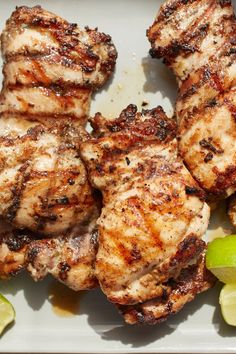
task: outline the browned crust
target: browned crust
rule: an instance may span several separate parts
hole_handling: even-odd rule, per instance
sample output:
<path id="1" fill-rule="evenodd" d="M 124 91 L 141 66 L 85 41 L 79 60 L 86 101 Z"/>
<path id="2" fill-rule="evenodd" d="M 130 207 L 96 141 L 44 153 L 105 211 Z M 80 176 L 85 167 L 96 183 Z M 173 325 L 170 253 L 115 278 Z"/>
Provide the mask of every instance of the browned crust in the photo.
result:
<path id="1" fill-rule="evenodd" d="M 32 241 L 36 239 L 36 235 L 27 230 L 10 230 L 0 234 L 0 254 L 2 248 L 7 249 L 7 254 L 4 258 L 4 261 L 0 261 L 0 279 L 8 278 L 9 277 L 18 275 L 21 271 L 25 269 L 26 265 L 25 260 L 25 255 L 27 247 Z"/>
<path id="2" fill-rule="evenodd" d="M 169 45 L 165 47 L 160 46 L 156 46 L 155 42 L 158 37 L 163 29 L 163 28 L 170 18 L 174 19 L 173 18 L 176 12 L 177 12 L 184 7 L 189 7 L 193 4 L 197 7 L 201 0 L 192 0 L 188 1 L 184 0 L 174 0 L 168 1 L 160 8 L 160 11 L 153 24 L 147 31 L 147 35 L 152 47 L 150 51 L 151 56 L 157 58 L 165 58 L 167 63 L 171 63 L 179 54 L 186 55 L 186 56 L 195 52 L 198 51 L 198 46 L 207 35 L 208 33 L 209 24 L 210 16 L 212 12 L 219 4 L 223 7 L 227 6 L 231 7 L 231 1 L 210 0 L 208 7 L 203 14 L 190 24 L 188 28 L 182 32 L 180 38 L 176 39 L 173 39 Z M 155 25 L 163 22 L 163 26 L 159 30 L 155 31 Z M 234 16 L 229 17 L 224 19 L 231 21 Z M 199 25 L 204 19 L 205 23 Z"/>
<path id="3" fill-rule="evenodd" d="M 90 120 L 92 126 L 94 130 L 93 134 L 97 137 L 101 137 L 115 133 L 119 134 L 120 132 L 124 135 L 124 139 L 129 138 L 130 143 L 136 143 L 140 140 L 150 140 L 155 139 L 156 143 L 166 143 L 174 139 L 177 133 L 177 127 L 176 122 L 172 119 L 167 118 L 163 110 L 160 106 L 151 110 L 144 110 L 140 113 L 137 112 L 137 107 L 131 103 L 127 108 L 123 110 L 118 118 L 111 121 L 104 119 L 100 113 L 97 113 L 94 118 Z M 142 119 L 146 117 L 148 119 Z"/>
<path id="4" fill-rule="evenodd" d="M 208 2 L 201 0 L 186 1 L 182 0 L 168 0 L 162 6 L 152 26 L 147 30 L 147 35 L 152 47 L 150 52 L 153 57 L 163 58 L 165 63 L 173 69 L 178 79 L 179 91 L 176 113 L 179 123 L 179 129 L 180 153 L 190 171 L 201 187 L 207 191 L 210 199 L 220 199 L 226 197 L 236 189 L 236 175 L 235 164 L 227 164 L 222 172 L 221 164 L 214 166 L 214 156 L 228 154 L 213 142 L 212 147 L 197 140 L 198 133 L 192 135 L 188 142 L 189 146 L 185 147 L 185 135 L 196 126 L 198 119 L 207 125 L 209 119 L 213 119 L 218 109 L 225 107 L 235 118 L 236 107 L 230 100 L 230 94 L 234 95 L 236 80 L 234 74 L 228 75 L 230 68 L 235 65 L 236 57 L 236 22 L 231 1 L 212 0 Z M 210 35 L 215 52 L 209 56 L 208 61 L 201 67 L 186 73 L 183 69 L 178 70 L 178 65 L 182 66 L 180 62 L 188 57 L 191 63 L 194 53 L 198 53 L 204 57 L 204 53 L 200 52 L 202 41 Z M 181 15 L 188 14 L 190 10 L 195 9 L 195 14 L 201 6 L 205 6 L 200 16 L 194 14 L 184 29 L 178 26 L 178 12 L 182 11 Z M 208 186 L 207 179 L 209 178 L 204 169 L 200 170 L 196 165 L 203 165 L 211 162 L 212 184 Z M 201 148 L 196 164 L 192 163 L 194 159 L 194 153 L 190 157 L 189 150 L 198 142 Z M 171 23 L 173 32 L 170 38 L 163 36 Z M 217 20 L 214 20 L 214 13 L 218 13 Z M 227 10 L 227 14 L 221 14 L 223 9 Z M 220 36 L 222 40 L 219 45 L 217 41 Z M 206 143 L 210 142 L 211 135 Z M 234 128 L 232 119 L 232 132 Z M 164 38 L 169 38 L 165 42 Z"/>
<path id="5" fill-rule="evenodd" d="M 117 52 L 113 44 L 110 36 L 100 32 L 96 29 L 91 29 L 87 27 L 84 30 L 91 40 L 91 45 L 85 45 L 80 39 L 80 35 L 77 24 L 69 23 L 60 17 L 41 8 L 41 6 L 36 6 L 31 8 L 24 6 L 21 7 L 17 7 L 6 24 L 9 28 L 12 26 L 18 27 L 22 25 L 37 29 L 41 31 L 47 31 L 59 44 L 59 49 L 52 49 L 61 56 L 64 64 L 68 67 L 73 67 L 73 65 L 80 65 L 80 66 L 84 72 L 92 72 L 96 70 L 97 64 L 100 59 L 98 55 L 94 52 L 93 47 L 103 44 L 107 47 L 108 56 L 104 62 L 102 60 L 100 70 L 107 78 L 113 72 L 117 56 Z M 37 55 L 37 52 L 27 52 L 26 50 L 21 54 L 26 56 Z M 51 48 L 45 48 L 44 54 L 51 54 Z M 73 54 L 74 50 L 77 53 L 76 58 Z M 11 56 L 7 56 L 6 60 L 11 59 Z"/>
<path id="6" fill-rule="evenodd" d="M 26 251 L 25 263 L 29 271 L 33 269 L 32 274 L 36 280 L 41 280 L 48 274 L 50 274 L 63 283 L 75 291 L 92 289 L 98 286 L 98 282 L 95 276 L 94 267 L 95 259 L 97 250 L 98 234 L 96 228 L 88 234 L 73 236 L 68 235 L 64 237 L 52 238 L 37 240 L 34 241 L 29 244 Z M 80 269 L 80 266 L 82 269 L 86 268 L 90 272 L 81 275 L 79 279 L 77 273 Z M 73 282 L 73 272 L 75 277 L 77 276 L 77 281 Z M 86 245 L 86 240 L 89 236 L 89 245 Z"/>
<path id="7" fill-rule="evenodd" d="M 162 296 L 159 297 L 144 303 L 132 306 L 118 306 L 119 310 L 128 324 L 147 324 L 152 325 L 160 323 L 166 320 L 171 315 L 175 314 L 182 309 L 183 306 L 188 302 L 193 300 L 196 295 L 212 287 L 215 282 L 215 278 L 205 267 L 204 257 L 201 257 L 198 264 L 190 266 L 187 268 L 182 270 L 180 276 L 175 280 L 171 279 L 167 283 L 163 285 L 163 291 Z"/>

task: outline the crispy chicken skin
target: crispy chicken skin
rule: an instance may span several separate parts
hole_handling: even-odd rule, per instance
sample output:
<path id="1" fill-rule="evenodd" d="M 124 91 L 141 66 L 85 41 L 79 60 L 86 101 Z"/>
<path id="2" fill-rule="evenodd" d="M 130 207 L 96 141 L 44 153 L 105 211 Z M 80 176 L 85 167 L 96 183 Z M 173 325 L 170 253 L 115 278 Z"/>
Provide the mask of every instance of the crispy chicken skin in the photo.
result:
<path id="1" fill-rule="evenodd" d="M 208 289 L 214 285 L 215 279 L 211 273 L 205 268 L 205 263 L 203 255 L 199 260 L 197 264 L 191 265 L 187 268 L 183 269 L 177 279 L 171 279 L 163 285 L 163 292 L 159 297 L 143 303 L 131 306 L 126 306 L 120 305 L 118 307 L 125 320 L 129 324 L 134 324 L 143 323 L 153 325 L 165 321 L 169 315 L 175 314 L 182 309 L 185 304 L 193 300 L 196 295 Z"/>
<path id="2" fill-rule="evenodd" d="M 13 239 L 17 244 L 20 231 L 14 230 L 14 238 L 10 232 L 4 234 L 0 242 L 1 261 L 1 274 L 5 276 L 15 273 L 26 266 L 35 280 L 42 279 L 48 272 L 75 290 L 94 287 L 97 282 L 94 276 L 94 260 L 96 248 L 94 241 L 94 223 L 99 214 L 99 203 L 88 180 L 86 169 L 79 155 L 80 143 L 88 137 L 85 129 L 92 93 L 107 81 L 114 69 L 117 53 L 109 35 L 87 28 L 81 30 L 76 24 L 72 24 L 38 6 L 30 8 L 24 6 L 16 8 L 7 23 L 1 37 L 1 44 L 4 63 L 3 70 L 4 78 L 0 101 L 0 216 L 17 229 L 26 229 L 26 235 L 34 234 L 33 239 L 27 236 L 24 244 L 16 249 L 9 248 L 9 240 Z"/>
<path id="3" fill-rule="evenodd" d="M 85 168 L 79 156 L 80 142 L 87 138 L 84 127 L 89 109 L 90 97 L 93 91 L 105 83 L 114 68 L 116 57 L 116 51 L 109 36 L 91 29 L 80 30 L 77 25 L 71 24 L 59 17 L 37 6 L 32 8 L 24 7 L 17 8 L 8 21 L 1 37 L 2 51 L 4 62 L 4 80 L 0 100 L 0 214 L 18 228 L 27 228 L 35 232 L 46 235 L 59 235 L 79 224 L 89 220 L 96 207 Z"/>
<path id="4" fill-rule="evenodd" d="M 176 114 L 179 126 L 179 147 L 180 153 L 193 176 L 208 193 L 209 197 L 213 199 L 224 198 L 232 194 L 236 189 L 236 122 L 235 118 L 236 108 L 236 96 L 235 92 L 236 74 L 236 22 L 231 1 L 213 0 L 169 0 L 162 5 L 153 25 L 148 29 L 147 34 L 152 46 L 151 55 L 158 58 L 164 58 L 164 62 L 172 69 L 177 78 L 179 86 L 179 93 L 176 105 Z"/>
<path id="5" fill-rule="evenodd" d="M 81 155 L 87 166 L 92 185 L 100 190 L 103 195 L 103 207 L 101 215 L 97 222 L 99 234 L 99 243 L 95 266 L 97 278 L 102 289 L 110 301 L 124 305 L 130 305 L 143 302 L 160 296 L 163 292 L 163 285 L 171 278 L 177 278 L 183 269 L 197 262 L 205 247 L 202 237 L 207 228 L 209 217 L 209 208 L 204 201 L 204 193 L 198 186 L 184 166 L 177 153 L 176 126 L 174 120 L 168 119 L 160 107 L 138 113 L 135 105 L 129 105 L 121 114 L 119 118 L 110 121 L 97 114 L 91 121 L 94 131 L 94 137 L 81 145 Z"/>

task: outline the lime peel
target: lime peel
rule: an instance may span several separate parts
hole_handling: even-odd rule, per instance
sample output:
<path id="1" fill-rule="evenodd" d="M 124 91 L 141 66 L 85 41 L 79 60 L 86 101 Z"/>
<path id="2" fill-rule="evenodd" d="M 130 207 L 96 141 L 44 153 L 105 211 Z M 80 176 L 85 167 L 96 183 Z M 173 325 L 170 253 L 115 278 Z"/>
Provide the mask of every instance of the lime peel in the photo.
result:
<path id="1" fill-rule="evenodd" d="M 1 294 L 0 295 L 0 335 L 1 335 L 6 327 L 15 320 L 15 312 L 14 308 L 10 302 Z"/>
<path id="2" fill-rule="evenodd" d="M 219 300 L 221 308 L 222 315 L 226 323 L 232 326 L 236 326 L 236 283 L 232 284 L 228 284 L 224 285 L 221 291 Z"/>
<path id="3" fill-rule="evenodd" d="M 236 235 L 230 235 L 223 238 L 219 238 L 209 243 L 208 248 L 206 254 L 206 267 L 221 281 L 225 283 L 236 283 Z"/>

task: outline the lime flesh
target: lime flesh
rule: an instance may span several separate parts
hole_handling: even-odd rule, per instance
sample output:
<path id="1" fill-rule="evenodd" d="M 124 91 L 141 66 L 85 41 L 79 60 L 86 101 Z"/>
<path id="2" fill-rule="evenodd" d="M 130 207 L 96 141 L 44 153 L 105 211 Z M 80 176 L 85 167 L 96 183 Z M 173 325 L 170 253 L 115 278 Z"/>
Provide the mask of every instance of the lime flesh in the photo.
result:
<path id="1" fill-rule="evenodd" d="M 236 326 L 236 283 L 234 284 L 228 284 L 224 285 L 221 291 L 220 296 L 219 303 L 220 301 L 222 315 L 224 319 L 228 324 L 232 326 Z"/>
<path id="2" fill-rule="evenodd" d="M 236 235 L 231 235 L 223 238 L 219 238 L 209 243 L 208 248 L 206 254 L 206 267 L 221 281 L 225 283 L 236 283 Z"/>
<path id="3" fill-rule="evenodd" d="M 15 311 L 12 305 L 4 296 L 0 294 L 0 336 L 4 330 L 10 323 L 14 321 L 15 317 Z"/>

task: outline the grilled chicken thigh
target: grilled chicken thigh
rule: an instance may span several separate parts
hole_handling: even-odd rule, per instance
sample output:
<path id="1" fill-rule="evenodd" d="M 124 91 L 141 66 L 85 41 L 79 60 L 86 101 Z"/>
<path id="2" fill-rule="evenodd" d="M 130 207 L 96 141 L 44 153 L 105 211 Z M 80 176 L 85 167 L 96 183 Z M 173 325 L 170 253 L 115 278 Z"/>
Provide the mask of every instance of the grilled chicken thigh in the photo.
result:
<path id="1" fill-rule="evenodd" d="M 156 298 L 161 298 L 165 292 L 167 282 L 171 279 L 177 279 L 183 269 L 195 264 L 204 252 L 205 244 L 202 237 L 207 228 L 209 217 L 209 208 L 204 201 L 204 193 L 198 186 L 184 166 L 177 154 L 176 127 L 174 120 L 168 119 L 160 107 L 138 113 L 135 106 L 130 105 L 121 114 L 119 118 L 108 121 L 99 114 L 91 121 L 94 129 L 94 137 L 81 145 L 81 155 L 87 166 L 92 185 L 102 191 L 104 204 L 101 215 L 97 221 L 99 234 L 99 243 L 95 266 L 96 273 L 100 286 L 110 301 L 122 305 L 132 305 Z M 199 291 L 205 287 L 200 285 Z"/>
<path id="2" fill-rule="evenodd" d="M 236 108 L 236 96 L 235 92 L 236 74 L 236 22 L 231 1 L 209 0 L 186 1 L 176 0 L 169 0 L 162 5 L 153 25 L 148 30 L 147 34 L 152 46 L 151 53 L 152 57 L 164 58 L 164 62 L 172 69 L 176 76 L 179 84 L 179 93 L 176 105 L 176 114 L 179 126 L 179 150 L 189 170 L 202 187 L 208 192 L 209 198 L 217 199 L 229 196 L 236 190 L 236 122 L 235 118 Z"/>
<path id="3" fill-rule="evenodd" d="M 177 279 L 171 279 L 163 285 L 163 293 L 158 297 L 143 303 L 134 305 L 127 306 L 119 305 L 118 308 L 124 317 L 126 322 L 130 324 L 144 323 L 147 324 L 157 324 L 166 320 L 169 315 L 176 314 L 187 302 L 192 301 L 197 294 L 206 290 L 213 286 L 215 280 L 211 273 L 205 269 L 205 258 L 201 256 L 197 264 L 191 265 L 187 268 L 183 269 Z"/>
<path id="4" fill-rule="evenodd" d="M 90 97 L 93 90 L 104 84 L 113 69 L 116 57 L 116 52 L 109 36 L 100 33 L 96 30 L 81 30 L 76 26 L 38 7 L 31 8 L 20 7 L 11 16 L 2 35 L 2 50 L 4 61 L 4 80 L 0 100 L 0 137 L 1 141 L 0 152 L 1 169 L 0 174 L 0 214 L 17 227 L 24 228 L 50 235 L 61 233 L 74 226 L 89 219 L 94 212 L 95 205 L 85 169 L 78 155 L 80 142 L 87 137 L 84 128 L 88 114 Z"/>
<path id="5" fill-rule="evenodd" d="M 91 222 L 98 216 L 99 208 L 87 176 L 85 167 L 79 156 L 80 143 L 88 138 L 85 129 L 92 93 L 106 82 L 114 69 L 117 53 L 109 35 L 87 28 L 82 30 L 75 24 L 71 24 L 59 17 L 37 6 L 32 8 L 24 7 L 17 8 L 8 21 L 1 37 L 2 51 L 4 62 L 3 72 L 4 78 L 0 99 L 0 215 L 15 227 L 32 231 L 38 237 L 54 238 L 50 240 L 40 240 L 30 246 L 27 258 L 30 263 L 29 268 L 35 278 L 42 278 L 42 274 L 37 274 L 44 266 L 44 273 L 51 273 L 65 281 L 74 288 L 78 288 L 81 281 L 78 269 L 82 263 L 79 259 L 80 255 L 90 251 L 87 245 L 89 237 L 92 241 Z M 79 278 L 69 276 L 63 279 L 55 269 L 55 265 L 46 258 L 52 255 L 52 244 L 57 248 L 57 261 L 70 263 L 71 274 L 75 271 Z M 40 252 L 32 257 L 36 245 Z M 44 257 L 40 257 L 44 249 Z M 81 245 L 79 238 L 81 234 Z"/>

